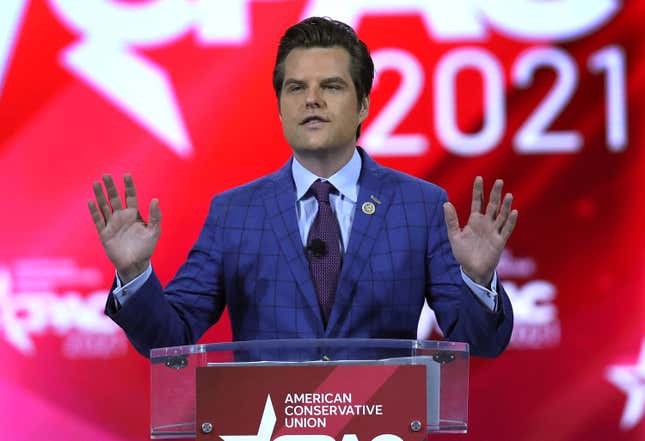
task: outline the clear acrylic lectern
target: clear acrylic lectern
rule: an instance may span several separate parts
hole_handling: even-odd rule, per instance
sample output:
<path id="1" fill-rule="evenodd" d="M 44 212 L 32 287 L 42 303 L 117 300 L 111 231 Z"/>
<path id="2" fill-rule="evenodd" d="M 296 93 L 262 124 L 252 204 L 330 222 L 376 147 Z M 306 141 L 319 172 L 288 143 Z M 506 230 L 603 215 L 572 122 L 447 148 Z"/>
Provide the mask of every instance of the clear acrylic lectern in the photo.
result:
<path id="1" fill-rule="evenodd" d="M 226 440 L 227 435 L 252 435 L 270 441 L 289 434 L 315 435 L 317 439 L 340 440 L 349 433 L 360 441 L 369 441 L 384 433 L 393 440 L 425 439 L 428 433 L 465 433 L 467 429 L 467 415 L 469 364 L 468 344 L 442 341 L 367 339 L 295 339 L 291 340 L 262 340 L 160 348 L 151 350 L 151 439 L 189 438 Z M 234 423 L 239 414 L 244 422 Z"/>

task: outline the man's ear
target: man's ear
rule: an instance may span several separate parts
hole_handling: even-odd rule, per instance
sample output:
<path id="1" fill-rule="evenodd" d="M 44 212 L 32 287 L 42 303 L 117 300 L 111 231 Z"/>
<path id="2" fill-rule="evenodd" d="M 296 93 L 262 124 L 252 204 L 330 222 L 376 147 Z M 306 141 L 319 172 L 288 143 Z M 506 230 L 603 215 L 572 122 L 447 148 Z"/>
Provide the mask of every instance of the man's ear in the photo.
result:
<path id="1" fill-rule="evenodd" d="M 361 106 L 359 112 L 359 123 L 362 123 L 367 117 L 369 113 L 369 108 L 370 102 L 369 97 L 364 97 L 361 101 Z"/>

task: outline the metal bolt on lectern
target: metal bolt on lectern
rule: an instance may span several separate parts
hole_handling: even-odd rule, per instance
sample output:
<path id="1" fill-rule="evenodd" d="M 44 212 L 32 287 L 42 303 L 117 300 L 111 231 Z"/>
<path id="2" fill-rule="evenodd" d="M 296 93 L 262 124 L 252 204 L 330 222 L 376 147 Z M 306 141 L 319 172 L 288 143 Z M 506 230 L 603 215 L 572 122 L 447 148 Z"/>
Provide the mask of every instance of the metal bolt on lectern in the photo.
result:
<path id="1" fill-rule="evenodd" d="M 421 422 L 417 420 L 415 420 L 411 422 L 410 425 L 411 430 L 415 432 L 419 432 L 421 430 L 422 426 Z"/>

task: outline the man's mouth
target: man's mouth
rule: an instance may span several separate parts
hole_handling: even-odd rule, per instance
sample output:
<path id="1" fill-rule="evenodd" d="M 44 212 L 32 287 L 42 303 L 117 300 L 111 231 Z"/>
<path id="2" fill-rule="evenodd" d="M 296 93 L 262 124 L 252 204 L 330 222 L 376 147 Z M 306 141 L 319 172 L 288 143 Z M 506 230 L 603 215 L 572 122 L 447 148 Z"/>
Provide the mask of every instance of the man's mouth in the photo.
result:
<path id="1" fill-rule="evenodd" d="M 300 125 L 315 126 L 320 125 L 320 124 L 329 122 L 328 120 L 322 117 L 318 116 L 308 116 L 301 121 Z"/>

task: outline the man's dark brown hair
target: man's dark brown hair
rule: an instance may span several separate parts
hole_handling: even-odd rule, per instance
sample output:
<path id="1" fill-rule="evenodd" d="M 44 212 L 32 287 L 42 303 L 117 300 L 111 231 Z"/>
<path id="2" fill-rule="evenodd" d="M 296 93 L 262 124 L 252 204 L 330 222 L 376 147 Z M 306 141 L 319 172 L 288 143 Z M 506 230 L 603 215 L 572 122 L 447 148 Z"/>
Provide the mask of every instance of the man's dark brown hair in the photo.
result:
<path id="1" fill-rule="evenodd" d="M 350 57 L 349 71 L 356 90 L 358 104 L 360 109 L 363 98 L 368 97 L 371 90 L 374 74 L 374 65 L 367 46 L 358 37 L 355 31 L 347 24 L 325 17 L 310 17 L 288 28 L 280 41 L 273 73 L 273 86 L 279 101 L 284 77 L 284 63 L 289 53 L 295 48 L 317 48 L 342 47 L 349 53 Z M 357 139 L 360 133 L 360 124 L 357 130 Z"/>

